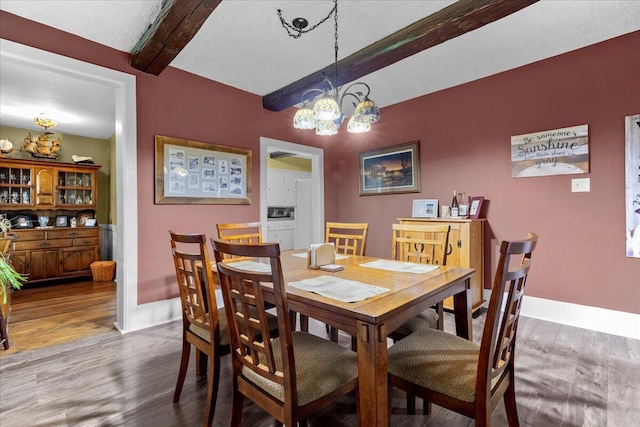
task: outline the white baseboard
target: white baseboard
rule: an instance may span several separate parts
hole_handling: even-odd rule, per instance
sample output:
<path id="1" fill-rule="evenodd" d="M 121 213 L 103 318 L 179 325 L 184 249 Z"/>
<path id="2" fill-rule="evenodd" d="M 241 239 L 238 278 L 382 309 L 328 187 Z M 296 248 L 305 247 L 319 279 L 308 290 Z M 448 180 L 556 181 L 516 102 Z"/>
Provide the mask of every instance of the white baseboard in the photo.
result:
<path id="1" fill-rule="evenodd" d="M 122 334 L 127 333 L 176 320 L 181 319 L 181 307 L 179 298 L 159 301 L 145 304 L 137 305 L 134 309 L 129 311 L 133 318 L 126 321 L 126 329 L 116 322 L 115 326 Z"/>
<path id="2" fill-rule="evenodd" d="M 534 318 L 562 324 L 640 340 L 640 315 L 631 313 L 582 305 L 551 300 L 524 295 L 521 309 L 521 315 Z M 490 290 L 484 290 L 485 306 L 490 298 Z"/>
<path id="3" fill-rule="evenodd" d="M 135 319 L 128 319 L 128 328 L 124 329 L 116 322 L 115 326 L 122 334 L 181 319 L 182 314 L 180 300 L 178 297 L 172 299 L 159 301 L 135 306 L 135 310 L 131 310 Z M 223 307 L 223 299 L 221 291 L 218 289 L 215 291 L 217 304 L 219 307 Z"/>

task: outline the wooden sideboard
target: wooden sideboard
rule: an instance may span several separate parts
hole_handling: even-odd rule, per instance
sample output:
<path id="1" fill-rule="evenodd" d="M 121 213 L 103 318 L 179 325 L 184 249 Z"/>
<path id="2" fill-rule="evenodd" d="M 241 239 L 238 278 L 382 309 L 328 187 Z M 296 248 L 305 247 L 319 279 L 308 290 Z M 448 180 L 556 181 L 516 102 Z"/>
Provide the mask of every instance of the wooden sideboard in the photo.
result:
<path id="1" fill-rule="evenodd" d="M 18 237 L 12 243 L 11 258 L 12 264 L 18 272 L 28 275 L 29 282 L 33 282 L 79 276 L 91 276 L 90 263 L 100 260 L 100 227 L 61 227 L 57 228 L 24 230 L 15 230 L 11 232 Z"/>
<path id="2" fill-rule="evenodd" d="M 472 304 L 472 308 L 475 313 L 483 304 L 484 272 L 484 219 L 450 218 L 398 218 L 399 223 L 404 224 L 446 224 L 450 226 L 449 239 L 449 247 L 446 259 L 446 265 L 473 268 L 477 271 L 471 278 Z M 444 307 L 448 309 L 453 309 L 453 298 L 447 298 L 444 302 Z"/>
<path id="3" fill-rule="evenodd" d="M 0 211 L 12 221 L 12 232 L 17 237 L 11 244 L 11 262 L 17 271 L 28 276 L 28 283 L 78 276 L 91 276 L 90 263 L 100 260 L 100 228 L 84 226 L 87 218 L 95 218 L 97 194 L 97 172 L 100 165 L 66 163 L 47 160 L 35 160 L 0 157 Z M 38 217 L 49 217 L 48 224 L 42 227 L 38 221 Z M 73 218 L 77 227 L 70 227 Z"/>

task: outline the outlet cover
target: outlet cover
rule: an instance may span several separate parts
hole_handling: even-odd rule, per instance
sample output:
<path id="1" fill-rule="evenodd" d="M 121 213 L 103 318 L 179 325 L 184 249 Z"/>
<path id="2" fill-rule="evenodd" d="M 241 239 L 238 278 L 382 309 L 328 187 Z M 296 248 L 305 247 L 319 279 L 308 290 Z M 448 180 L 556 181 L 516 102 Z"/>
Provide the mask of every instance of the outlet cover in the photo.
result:
<path id="1" fill-rule="evenodd" d="M 573 179 L 572 180 L 572 192 L 590 192 L 590 178 L 575 178 Z"/>

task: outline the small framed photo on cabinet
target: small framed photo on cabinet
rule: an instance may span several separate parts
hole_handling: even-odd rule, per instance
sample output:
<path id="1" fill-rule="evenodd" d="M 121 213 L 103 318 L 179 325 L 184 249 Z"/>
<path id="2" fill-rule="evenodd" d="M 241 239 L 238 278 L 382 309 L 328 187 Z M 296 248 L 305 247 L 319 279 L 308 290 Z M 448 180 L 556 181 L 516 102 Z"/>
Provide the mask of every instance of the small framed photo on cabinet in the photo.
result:
<path id="1" fill-rule="evenodd" d="M 417 218 L 436 218 L 438 215 L 438 199 L 418 199 L 413 201 L 413 206 L 412 217 Z"/>
<path id="2" fill-rule="evenodd" d="M 469 209 L 469 217 L 473 219 L 477 219 L 480 218 L 482 205 L 484 200 L 484 197 L 472 197 Z"/>
<path id="3" fill-rule="evenodd" d="M 55 226 L 58 227 L 68 227 L 68 217 L 65 215 L 57 215 L 56 218 Z"/>

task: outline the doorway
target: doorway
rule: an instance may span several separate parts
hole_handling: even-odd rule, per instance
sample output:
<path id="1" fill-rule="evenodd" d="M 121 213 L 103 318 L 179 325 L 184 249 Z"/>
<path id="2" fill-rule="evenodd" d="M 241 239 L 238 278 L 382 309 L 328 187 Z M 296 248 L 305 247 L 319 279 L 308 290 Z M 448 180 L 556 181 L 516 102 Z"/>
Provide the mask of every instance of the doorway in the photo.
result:
<path id="1" fill-rule="evenodd" d="M 290 153 L 300 157 L 311 159 L 312 198 L 311 203 L 317 215 L 313 215 L 311 225 L 311 236 L 312 242 L 324 242 L 324 150 L 320 148 L 306 146 L 284 141 L 264 137 L 260 137 L 260 219 L 264 230 L 267 230 L 267 160 L 270 153 L 278 151 Z"/>
<path id="2" fill-rule="evenodd" d="M 114 258 L 117 263 L 116 284 L 116 327 L 121 331 L 136 329 L 137 283 L 137 168 L 136 130 L 136 103 L 135 76 L 2 39 L 0 43 L 0 61 L 16 61 L 24 66 L 42 70 L 44 75 L 48 73 L 59 73 L 110 88 L 115 101 L 115 132 L 116 196 L 116 219 L 114 242 Z"/>

